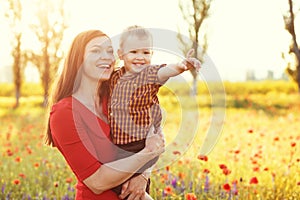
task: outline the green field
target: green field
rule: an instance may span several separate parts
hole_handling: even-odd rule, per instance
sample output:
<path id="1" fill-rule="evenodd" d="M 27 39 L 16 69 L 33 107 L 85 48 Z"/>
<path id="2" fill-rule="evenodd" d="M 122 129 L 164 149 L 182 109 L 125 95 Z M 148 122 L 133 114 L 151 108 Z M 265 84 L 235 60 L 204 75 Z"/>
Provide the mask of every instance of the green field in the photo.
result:
<path id="1" fill-rule="evenodd" d="M 164 131 L 167 141 L 167 150 L 160 160 L 152 175 L 151 194 L 155 199 L 196 199 L 200 200 L 207 199 L 215 200 L 219 199 L 264 200 L 300 200 L 300 96 L 294 84 L 289 82 L 248 82 L 246 83 L 224 83 L 226 94 L 215 93 L 211 95 L 205 83 L 199 83 L 199 95 L 195 98 L 188 97 L 189 91 L 187 86 L 175 85 L 162 89 L 160 93 L 160 101 L 165 112 L 164 117 Z M 19 109 L 13 109 L 14 103 L 12 85 L 1 85 L 0 104 L 0 151 L 1 155 L 0 164 L 0 199 L 73 199 L 75 192 L 74 187 L 76 180 L 71 171 L 57 150 L 44 145 L 44 122 L 46 109 L 39 107 L 42 102 L 41 90 L 38 86 L 24 87 Z M 205 142 L 206 135 L 212 126 L 218 126 L 221 131 L 218 136 L 215 147 L 206 155 L 202 155 L 201 148 Z M 226 100 L 226 108 L 221 108 L 213 104 L 213 98 Z M 214 121 L 213 114 L 226 116 L 218 121 Z"/>

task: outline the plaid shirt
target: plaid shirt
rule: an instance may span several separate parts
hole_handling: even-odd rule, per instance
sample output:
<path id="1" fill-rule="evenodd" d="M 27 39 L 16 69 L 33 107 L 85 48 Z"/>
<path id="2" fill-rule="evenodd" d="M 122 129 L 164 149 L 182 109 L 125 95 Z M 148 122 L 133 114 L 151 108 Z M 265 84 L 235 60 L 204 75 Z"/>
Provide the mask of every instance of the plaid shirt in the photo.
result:
<path id="1" fill-rule="evenodd" d="M 125 68 L 123 67 L 115 71 L 112 75 L 110 81 L 110 96 L 111 98 L 109 102 L 109 120 L 110 122 L 112 139 L 115 144 L 126 144 L 144 139 L 149 131 L 151 125 L 154 125 L 156 131 L 160 128 L 162 117 L 157 94 L 161 84 L 158 82 L 157 75 L 158 70 L 165 65 L 151 65 L 146 67 L 141 72 L 136 74 L 123 76 L 125 72 Z"/>

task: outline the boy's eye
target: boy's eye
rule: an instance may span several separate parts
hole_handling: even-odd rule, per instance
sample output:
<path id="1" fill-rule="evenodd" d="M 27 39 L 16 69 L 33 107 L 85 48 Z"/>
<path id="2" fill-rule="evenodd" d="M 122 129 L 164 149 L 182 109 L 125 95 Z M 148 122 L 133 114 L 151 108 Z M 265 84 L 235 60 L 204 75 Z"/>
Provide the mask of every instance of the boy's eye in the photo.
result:
<path id="1" fill-rule="evenodd" d="M 144 54 L 150 54 L 150 51 L 144 51 Z"/>
<path id="2" fill-rule="evenodd" d="M 135 50 L 131 50 L 130 53 L 134 53 L 134 54 L 138 52 Z"/>

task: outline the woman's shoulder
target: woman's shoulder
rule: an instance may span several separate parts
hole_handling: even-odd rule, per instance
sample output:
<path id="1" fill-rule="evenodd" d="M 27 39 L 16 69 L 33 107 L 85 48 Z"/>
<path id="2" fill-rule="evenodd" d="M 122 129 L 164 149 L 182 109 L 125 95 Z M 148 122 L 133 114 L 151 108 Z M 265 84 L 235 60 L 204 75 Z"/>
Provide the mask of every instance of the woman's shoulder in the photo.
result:
<path id="1" fill-rule="evenodd" d="M 70 97 L 65 97 L 67 98 L 64 98 L 59 101 L 52 106 L 51 110 L 51 114 L 57 113 L 61 114 L 69 111 L 72 109 L 72 99 L 74 98 Z"/>

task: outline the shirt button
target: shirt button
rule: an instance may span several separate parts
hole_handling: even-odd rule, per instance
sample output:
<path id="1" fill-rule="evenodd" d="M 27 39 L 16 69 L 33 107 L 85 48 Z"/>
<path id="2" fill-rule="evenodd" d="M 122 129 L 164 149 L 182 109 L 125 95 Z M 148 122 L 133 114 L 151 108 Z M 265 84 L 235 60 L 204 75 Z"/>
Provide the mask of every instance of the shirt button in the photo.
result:
<path id="1" fill-rule="evenodd" d="M 110 116 L 113 116 L 113 113 L 111 111 Z"/>
<path id="2" fill-rule="evenodd" d="M 133 84 L 134 87 L 137 88 L 137 84 Z"/>

